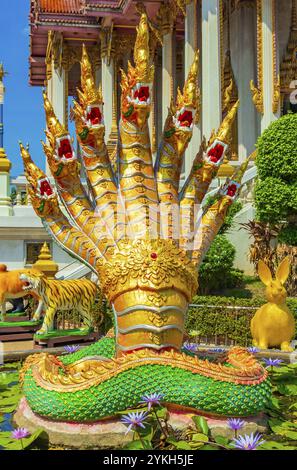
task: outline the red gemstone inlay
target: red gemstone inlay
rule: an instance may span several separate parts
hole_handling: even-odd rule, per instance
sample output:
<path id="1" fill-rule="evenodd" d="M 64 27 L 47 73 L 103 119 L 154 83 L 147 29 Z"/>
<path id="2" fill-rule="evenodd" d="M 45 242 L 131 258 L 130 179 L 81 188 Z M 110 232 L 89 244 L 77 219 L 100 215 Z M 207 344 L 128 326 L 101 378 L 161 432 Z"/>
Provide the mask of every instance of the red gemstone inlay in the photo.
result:
<path id="1" fill-rule="evenodd" d="M 153 260 L 157 259 L 157 253 L 153 252 L 152 254 L 151 252 L 151 257 Z"/>

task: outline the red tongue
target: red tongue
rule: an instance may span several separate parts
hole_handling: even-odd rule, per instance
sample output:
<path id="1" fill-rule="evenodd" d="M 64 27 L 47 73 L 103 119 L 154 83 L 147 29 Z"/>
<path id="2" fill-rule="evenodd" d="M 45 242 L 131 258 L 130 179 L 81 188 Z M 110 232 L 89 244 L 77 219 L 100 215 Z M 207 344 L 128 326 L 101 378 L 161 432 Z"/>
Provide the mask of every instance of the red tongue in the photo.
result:
<path id="1" fill-rule="evenodd" d="M 227 194 L 228 195 L 232 197 L 236 194 L 236 190 L 237 188 L 235 184 L 232 184 L 228 187 Z"/>
<path id="2" fill-rule="evenodd" d="M 217 163 L 220 159 L 222 156 L 224 149 L 224 148 L 222 145 L 218 144 L 216 146 L 211 149 L 208 153 L 208 157 L 209 156 L 211 161 L 215 163 Z"/>
<path id="3" fill-rule="evenodd" d="M 143 102 L 146 101 L 149 97 L 149 87 L 145 86 L 143 86 L 141 87 L 135 91 L 134 96 L 134 98 L 138 98 L 139 100 Z"/>
<path id="4" fill-rule="evenodd" d="M 185 111 L 180 115 L 179 115 L 178 119 L 181 125 L 184 126 L 190 127 L 193 121 L 192 111 Z"/>
<path id="5" fill-rule="evenodd" d="M 44 194 L 47 194 L 49 196 L 53 194 L 52 188 L 47 180 L 45 180 L 40 182 L 40 193 L 43 197 Z"/>
<path id="6" fill-rule="evenodd" d="M 101 117 L 102 119 L 101 113 L 99 108 L 92 108 L 90 112 L 87 115 L 87 120 L 89 120 L 90 118 L 92 125 L 94 125 L 99 124 L 101 121 Z"/>
<path id="7" fill-rule="evenodd" d="M 65 139 L 61 140 L 58 152 L 59 156 L 62 157 L 64 156 L 67 159 L 71 159 L 73 155 L 71 144 L 70 145 L 69 139 Z"/>

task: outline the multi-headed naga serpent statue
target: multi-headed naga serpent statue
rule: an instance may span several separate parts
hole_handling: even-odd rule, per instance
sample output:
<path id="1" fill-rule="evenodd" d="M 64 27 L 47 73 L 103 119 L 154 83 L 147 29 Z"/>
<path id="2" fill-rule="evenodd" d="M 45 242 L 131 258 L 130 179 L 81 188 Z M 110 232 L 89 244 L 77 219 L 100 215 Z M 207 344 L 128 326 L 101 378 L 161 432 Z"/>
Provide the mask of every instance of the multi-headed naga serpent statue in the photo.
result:
<path id="1" fill-rule="evenodd" d="M 180 192 L 179 187 L 183 155 L 191 138 L 195 114 L 198 110 L 199 93 L 197 89 L 198 57 L 197 53 L 182 92 L 178 91 L 176 104 L 170 107 L 155 165 L 153 167 L 148 124 L 154 70 L 149 61 L 149 43 L 147 17 L 143 14 L 138 27 L 134 53 L 134 68 L 129 62 L 127 75 L 122 71 L 121 115 L 116 162 L 111 162 L 104 141 L 103 105 L 101 92 L 96 89 L 87 53 L 83 47 L 81 66 L 81 89 L 78 93 L 79 103 L 75 103 L 73 111 L 84 168 L 90 192 L 87 197 L 79 175 L 80 168 L 67 131 L 58 121 L 45 93 L 44 100 L 47 122 L 47 143 L 44 148 L 60 199 L 66 210 L 61 210 L 56 192 L 43 172 L 38 169 L 25 148 L 20 146 L 27 178 L 31 186 L 30 195 L 36 212 L 55 241 L 67 251 L 90 267 L 99 277 L 101 287 L 114 311 L 114 332 L 98 342 L 75 353 L 59 358 L 46 354 L 29 356 L 23 368 L 22 377 L 24 394 L 31 409 L 39 415 L 56 420 L 78 422 L 95 421 L 136 405 L 144 393 L 161 392 L 168 406 L 188 408 L 208 414 L 231 416 L 253 414 L 263 409 L 270 398 L 270 386 L 266 371 L 246 349 L 235 347 L 215 360 L 204 360 L 182 350 L 185 318 L 188 305 L 197 289 L 197 269 L 205 253 L 223 222 L 227 210 L 238 193 L 247 161 L 220 190 L 214 203 L 205 210 L 201 219 L 194 210 L 201 202 L 224 157 L 228 144 L 228 136 L 237 111 L 238 102 L 228 113 L 216 134 L 212 135 L 207 146 L 202 143 L 189 176 Z"/>

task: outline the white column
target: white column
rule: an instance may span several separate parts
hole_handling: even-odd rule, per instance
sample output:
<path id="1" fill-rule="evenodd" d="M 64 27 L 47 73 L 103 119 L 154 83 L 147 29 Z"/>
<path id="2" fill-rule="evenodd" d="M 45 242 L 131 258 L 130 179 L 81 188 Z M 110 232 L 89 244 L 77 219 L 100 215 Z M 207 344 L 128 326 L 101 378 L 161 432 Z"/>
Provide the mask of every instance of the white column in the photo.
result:
<path id="1" fill-rule="evenodd" d="M 197 19 L 197 4 L 196 0 L 186 6 L 185 31 L 185 40 L 184 55 L 185 59 L 184 63 L 185 81 L 189 71 L 193 62 L 194 58 L 195 50 L 197 47 L 198 30 Z M 193 135 L 191 141 L 185 154 L 185 177 L 187 177 L 191 168 L 193 159 L 194 159 L 197 152 L 198 152 L 201 141 L 201 124 L 199 123 L 198 125 L 194 125 L 193 131 Z M 200 61 L 200 71 L 201 69 L 201 59 Z"/>
<path id="2" fill-rule="evenodd" d="M 102 71 L 102 88 L 104 107 L 103 109 L 105 126 L 105 135 L 107 140 L 109 136 L 111 131 L 112 121 L 112 112 L 113 94 L 114 72 L 114 65 L 112 57 L 108 63 L 107 57 L 103 57 L 102 60 L 101 73 Z"/>
<path id="3" fill-rule="evenodd" d="M 262 51 L 263 63 L 263 97 L 264 113 L 261 122 L 261 133 L 268 127 L 270 123 L 277 119 L 280 115 L 280 105 L 276 113 L 273 112 L 274 79 L 274 71 L 273 67 L 274 63 L 273 58 L 273 32 L 275 29 L 273 10 L 273 2 L 276 0 L 262 0 L 262 35 L 263 47 Z"/>
<path id="4" fill-rule="evenodd" d="M 202 0 L 202 127 L 203 133 L 208 141 L 213 129 L 217 129 L 221 121 L 221 84 L 220 61 L 220 36 L 219 32 L 220 16 L 220 0 Z"/>
<path id="5" fill-rule="evenodd" d="M 172 30 L 163 36 L 162 59 L 162 126 L 163 128 L 168 114 L 168 109 L 170 105 L 171 97 L 172 86 L 173 68 L 173 43 Z"/>
<path id="6" fill-rule="evenodd" d="M 0 151 L 0 216 L 9 216 L 13 215 L 13 211 L 11 203 L 10 192 L 10 173 L 11 163 L 7 158 L 3 147 Z"/>
<path id="7" fill-rule="evenodd" d="M 95 82 L 97 89 L 101 84 L 101 76 L 102 78 L 101 66 L 97 66 L 95 69 Z"/>
<path id="8" fill-rule="evenodd" d="M 66 111 L 66 78 L 67 74 L 65 70 L 61 69 L 62 70 L 56 69 L 53 65 L 52 70 L 52 77 L 48 83 L 48 92 L 49 98 L 53 106 L 56 116 L 62 124 L 66 125 L 66 118 L 67 120 Z"/>
<path id="9" fill-rule="evenodd" d="M 67 127 L 67 119 L 66 98 L 67 86 L 66 82 L 67 76 L 67 72 L 63 68 L 59 69 L 54 67 L 54 62 L 52 62 L 52 75 L 47 84 L 47 91 L 48 97 L 52 105 L 57 118 L 59 119 L 59 121 Z M 47 162 L 46 163 L 46 174 L 50 176 L 51 174 Z"/>
<path id="10" fill-rule="evenodd" d="M 256 17 L 254 8 L 242 4 L 236 12 L 236 27 L 233 33 L 231 28 L 231 48 L 233 60 L 232 62 L 240 103 L 238 111 L 238 151 L 239 161 L 245 160 L 247 156 L 255 150 L 255 145 L 257 138 L 257 119 L 258 121 L 257 111 L 252 100 L 252 96 L 249 91 L 250 87 L 250 81 L 254 79 L 256 67 L 256 53 L 255 34 L 254 32 Z"/>

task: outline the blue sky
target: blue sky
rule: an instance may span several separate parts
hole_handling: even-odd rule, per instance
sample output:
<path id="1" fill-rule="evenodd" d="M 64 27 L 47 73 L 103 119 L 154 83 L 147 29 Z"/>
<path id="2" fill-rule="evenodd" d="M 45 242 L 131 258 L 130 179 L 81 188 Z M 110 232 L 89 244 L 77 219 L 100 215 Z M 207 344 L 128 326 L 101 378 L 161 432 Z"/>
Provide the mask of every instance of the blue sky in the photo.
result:
<path id="1" fill-rule="evenodd" d="M 6 91 L 4 109 L 4 145 L 7 154 L 12 163 L 11 175 L 16 176 L 23 172 L 23 167 L 18 148 L 18 141 L 29 142 L 31 154 L 36 163 L 44 169 L 45 163 L 40 141 L 44 135 L 43 131 L 45 127 L 42 103 L 41 87 L 33 87 L 29 85 L 29 66 L 28 62 L 29 54 L 29 0 L 1 0 L 0 31 L 0 60 L 9 74 L 5 78 Z"/>

